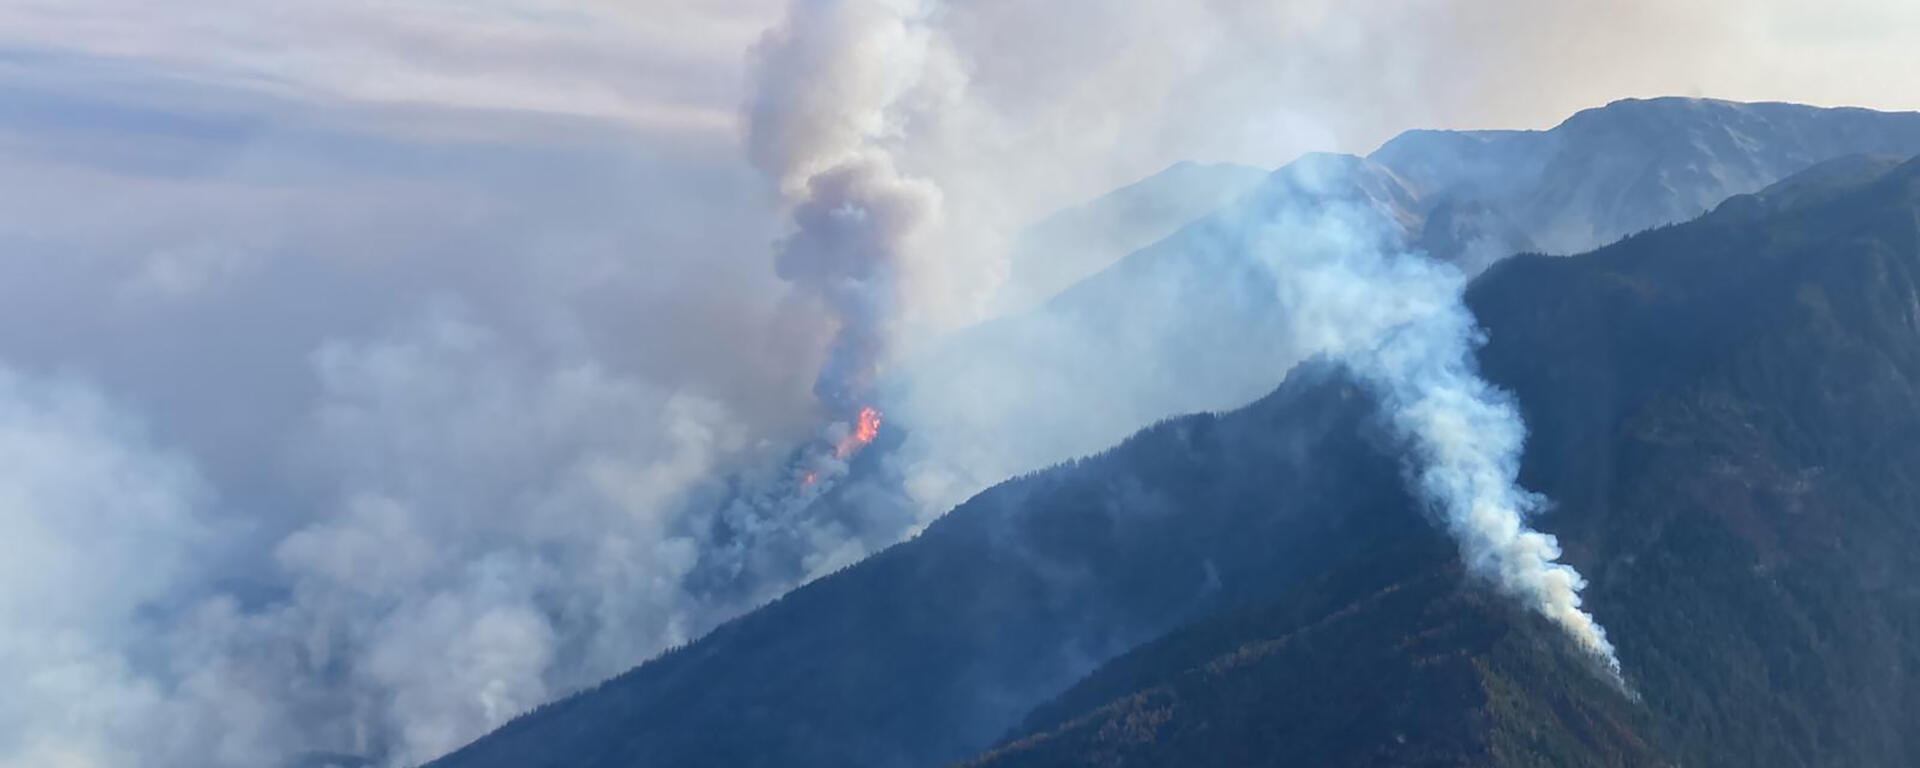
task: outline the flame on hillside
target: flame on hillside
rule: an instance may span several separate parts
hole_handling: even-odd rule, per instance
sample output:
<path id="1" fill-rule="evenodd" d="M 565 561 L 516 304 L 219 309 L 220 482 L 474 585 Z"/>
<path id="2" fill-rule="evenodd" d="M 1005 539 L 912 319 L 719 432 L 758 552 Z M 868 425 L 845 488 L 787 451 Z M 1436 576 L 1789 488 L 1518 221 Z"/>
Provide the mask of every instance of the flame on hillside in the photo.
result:
<path id="1" fill-rule="evenodd" d="M 882 422 L 881 413 L 870 405 L 861 408 L 849 434 L 837 442 L 834 448 L 834 457 L 846 460 L 877 438 Z"/>
<path id="2" fill-rule="evenodd" d="M 845 434 L 837 438 L 829 438 L 828 443 L 808 452 L 808 458 L 800 460 L 796 471 L 799 491 L 809 491 L 822 484 L 830 484 L 846 471 L 845 463 L 877 438 L 882 422 L 882 414 L 875 408 L 868 406 L 860 409 L 852 423 L 838 423 L 829 431 L 830 435 L 845 429 Z"/>

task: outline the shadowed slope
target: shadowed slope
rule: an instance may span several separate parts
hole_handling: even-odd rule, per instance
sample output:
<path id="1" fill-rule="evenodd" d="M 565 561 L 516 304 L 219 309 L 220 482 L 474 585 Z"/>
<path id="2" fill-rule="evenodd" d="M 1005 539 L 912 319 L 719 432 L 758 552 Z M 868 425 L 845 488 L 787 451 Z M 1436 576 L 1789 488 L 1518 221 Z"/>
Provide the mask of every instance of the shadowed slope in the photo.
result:
<path id="1" fill-rule="evenodd" d="M 530 768 L 650 765 L 867 766 L 931 765 L 963 757 L 988 745 L 1030 709 L 1106 659 L 1184 623 L 1225 607 L 1268 599 L 1382 536 L 1402 535 L 1405 521 L 1385 513 L 1406 507 L 1395 462 L 1371 443 L 1367 399 L 1325 368 L 1313 367 L 1262 402 L 1230 416 L 1197 415 L 1156 426 L 1102 455 L 1002 484 L 961 506 L 916 538 L 795 592 L 594 690 L 537 710 L 433 765 Z"/>

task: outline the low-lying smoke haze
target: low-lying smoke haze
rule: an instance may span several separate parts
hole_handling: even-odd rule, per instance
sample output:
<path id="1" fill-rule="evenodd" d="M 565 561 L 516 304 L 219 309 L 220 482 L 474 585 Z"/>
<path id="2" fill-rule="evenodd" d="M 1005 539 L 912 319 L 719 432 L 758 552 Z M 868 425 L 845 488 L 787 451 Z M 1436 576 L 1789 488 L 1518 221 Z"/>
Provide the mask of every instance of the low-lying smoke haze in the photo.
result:
<path id="1" fill-rule="evenodd" d="M 908 437 L 890 460 L 918 504 L 907 514 L 804 529 L 805 579 L 900 537 L 976 489 L 1171 413 L 1116 416 L 1005 464 L 1004 442 L 1041 438 L 992 430 L 991 398 L 950 400 L 911 362 L 952 330 L 986 319 L 1020 229 L 1048 214 L 1184 159 L 1276 165 L 1305 150 L 1364 150 L 1404 127 L 1541 126 L 1614 97 L 1660 93 L 1905 107 L 1920 54 L 1878 30 L 1918 22 L 1908 3 L 1859 1 L 1817 16 L 1793 3 L 1416 3 L 1365 15 L 1342 3 L 669 0 L 625 8 L 556 0 L 411 4 L 23 0 L 0 13 L 0 456 L 0 726 L 0 768 L 270 766 L 336 753 L 399 767 L 432 758 L 531 708 L 684 642 L 790 583 L 715 594 L 686 586 L 712 560 L 706 526 L 735 481 L 775 470 L 866 396 L 890 390 L 906 405 L 885 419 Z M 1522 425 L 1470 372 L 1471 322 L 1457 306 L 1458 276 L 1418 284 L 1431 316 L 1365 319 L 1353 313 L 1381 304 L 1371 274 L 1334 285 L 1274 264 L 1310 338 L 1275 355 L 1343 354 L 1409 414 L 1400 426 L 1425 465 L 1409 470 L 1483 572 L 1579 634 L 1579 580 L 1523 522 L 1538 501 L 1513 483 Z M 1073 397 L 1032 390 L 1017 368 L 992 372 L 1011 397 Z M 1479 439 L 1463 441 L 1439 405 L 1472 408 Z"/>

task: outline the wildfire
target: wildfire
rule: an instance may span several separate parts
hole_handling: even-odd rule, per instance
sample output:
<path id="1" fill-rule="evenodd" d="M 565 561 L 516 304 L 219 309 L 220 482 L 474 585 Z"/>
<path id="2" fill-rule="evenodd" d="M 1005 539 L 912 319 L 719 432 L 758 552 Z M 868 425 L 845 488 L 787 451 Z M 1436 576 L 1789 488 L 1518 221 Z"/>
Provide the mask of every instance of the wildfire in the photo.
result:
<path id="1" fill-rule="evenodd" d="M 877 438 L 882 421 L 880 411 L 870 406 L 861 408 L 852 431 L 835 445 L 834 456 L 841 459 L 846 459 Z"/>
<path id="2" fill-rule="evenodd" d="M 880 412 L 872 407 L 862 407 L 847 432 L 829 445 L 814 444 L 794 470 L 799 492 L 807 492 L 814 489 L 823 491 L 848 470 L 843 463 L 837 467 L 825 466 L 821 462 L 829 457 L 839 462 L 845 462 L 877 438 L 882 421 Z M 837 429 L 846 425 L 835 425 Z"/>

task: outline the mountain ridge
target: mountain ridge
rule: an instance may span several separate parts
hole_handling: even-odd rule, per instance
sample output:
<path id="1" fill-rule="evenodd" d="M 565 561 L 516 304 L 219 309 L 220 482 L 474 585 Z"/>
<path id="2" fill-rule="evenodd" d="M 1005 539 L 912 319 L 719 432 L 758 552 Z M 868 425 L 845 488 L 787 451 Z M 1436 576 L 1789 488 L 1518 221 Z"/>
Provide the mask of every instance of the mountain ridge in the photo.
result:
<path id="1" fill-rule="evenodd" d="M 1516 391 L 1537 433 L 1522 478 L 1561 503 L 1547 521 L 1591 580 L 1592 607 L 1618 642 L 1628 677 L 1645 696 L 1632 701 L 1594 686 L 1606 673 L 1562 664 L 1571 643 L 1513 605 L 1491 611 L 1439 589 L 1383 615 L 1369 632 L 1299 649 L 1297 621 L 1264 624 L 1219 614 L 1122 655 L 1039 709 L 973 766 L 1434 765 L 1587 766 L 1907 764 L 1920 745 L 1904 724 L 1920 711 L 1911 695 L 1920 639 L 1920 590 L 1897 585 L 1914 562 L 1920 487 L 1909 466 L 1920 454 L 1913 409 L 1886 410 L 1920 391 L 1920 160 L 1850 182 L 1840 193 L 1753 216 L 1714 216 L 1646 233 L 1572 260 L 1528 255 L 1496 268 L 1473 286 L 1473 300 L 1488 326 L 1487 372 Z M 1352 618 L 1378 597 L 1458 581 L 1457 566 L 1432 553 L 1408 556 L 1402 540 L 1260 612 L 1287 614 L 1289 602 L 1322 605 L 1314 615 Z M 1846 285 L 1865 300 L 1853 317 L 1823 316 L 1832 306 L 1793 300 L 1819 285 Z M 1437 608 L 1520 646 L 1403 623 Z M 1826 359 L 1887 360 L 1887 367 L 1796 365 L 1794 351 L 1829 350 Z M 1716 282 L 1702 262 L 1743 262 L 1753 279 Z M 1635 343 L 1558 343 L 1568 328 L 1594 329 Z M 1818 167 L 1770 187 L 1773 194 L 1832 176 Z M 1838 388 L 1811 404 L 1789 394 L 1811 386 Z M 1539 290 L 1536 281 L 1571 278 L 1580 290 Z M 1433 664 L 1458 670 L 1455 677 L 1409 677 Z M 1265 662 L 1223 674 L 1221 662 L 1252 657 Z M 1598 323 L 1591 313 L 1623 311 L 1632 322 Z M 1565 386 L 1572 377 L 1616 384 L 1583 390 Z M 1285 736 L 1302 722 L 1315 724 L 1307 735 Z M 1736 197 L 1721 209 L 1753 211 Z M 1595 362 L 1612 372 L 1568 368 Z M 1292 642 L 1293 658 L 1270 652 Z M 1676 294 L 1658 299 L 1644 285 Z M 1668 275 L 1649 284 L 1632 276 Z"/>
<path id="2" fill-rule="evenodd" d="M 1737 198 L 1691 223 L 1659 228 L 1575 258 L 1526 255 L 1497 263 L 1470 286 L 1467 301 L 1489 333 L 1480 362 L 1491 381 L 1515 393 L 1532 432 L 1521 481 L 1557 501 L 1538 524 L 1561 537 L 1568 561 L 1590 577 L 1592 611 L 1611 630 L 1652 727 L 1590 731 L 1581 722 L 1635 722 L 1616 708 L 1532 697 L 1499 681 L 1542 680 L 1585 686 L 1539 650 L 1501 656 L 1468 648 L 1480 690 L 1515 713 L 1567 712 L 1558 736 L 1530 743 L 1517 713 L 1487 722 L 1471 746 L 1431 752 L 1442 759 L 1491 755 L 1518 766 L 1527 754 L 1574 760 L 1585 750 L 1647 764 L 1799 766 L 1836 754 L 1854 764 L 1900 764 L 1920 754 L 1920 737 L 1898 730 L 1920 710 L 1902 691 L 1920 687 L 1884 669 L 1920 670 L 1920 594 L 1897 584 L 1920 550 L 1920 526 L 1898 512 L 1920 507 L 1920 425 L 1909 405 L 1920 398 L 1920 162 L 1772 211 Z M 1221 617 L 1282 602 L 1341 565 L 1384 563 L 1368 554 L 1438 541 L 1403 489 L 1396 450 L 1375 425 L 1370 398 L 1328 366 L 1306 365 L 1257 403 L 1233 414 L 1185 416 L 1143 431 L 1105 454 L 995 486 L 907 542 L 815 583 L 602 687 L 535 712 L 432 765 L 462 768 L 629 765 L 923 765 L 968 759 L 1128 653 Z M 1519 638 L 1546 637 L 1494 602 L 1485 615 Z M 1431 560 L 1381 577 L 1413 583 L 1449 567 Z M 1034 725 L 1074 721 L 1085 708 L 1065 703 Z M 1270 654 L 1276 675 L 1322 660 Z"/>
<path id="3" fill-rule="evenodd" d="M 1283 278 L 1251 252 L 1249 232 L 1280 211 L 1306 211 L 1331 199 L 1371 204 L 1403 229 L 1402 247 L 1455 263 L 1471 275 L 1513 253 L 1587 251 L 1629 234 L 1699 216 L 1731 195 L 1750 193 L 1819 162 L 1862 152 L 1920 155 L 1920 114 L 1662 98 L 1624 101 L 1582 112 L 1546 131 L 1407 132 L 1365 157 L 1312 153 L 1282 167 L 1235 201 L 1067 288 L 1034 310 L 990 320 L 901 365 L 885 390 L 896 415 L 926 441 L 976 445 L 1012 431 L 1035 432 L 1037 438 L 977 460 L 975 487 L 1101 449 L 1125 437 L 1133 426 L 1186 412 L 1231 410 L 1262 396 L 1296 362 L 1319 351 L 1295 338 L 1273 296 Z M 960 416 L 952 402 L 980 403 Z M 1566 221 L 1591 222 L 1568 230 Z"/>

